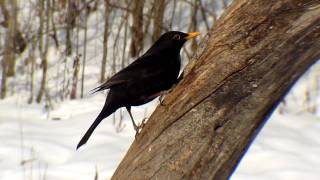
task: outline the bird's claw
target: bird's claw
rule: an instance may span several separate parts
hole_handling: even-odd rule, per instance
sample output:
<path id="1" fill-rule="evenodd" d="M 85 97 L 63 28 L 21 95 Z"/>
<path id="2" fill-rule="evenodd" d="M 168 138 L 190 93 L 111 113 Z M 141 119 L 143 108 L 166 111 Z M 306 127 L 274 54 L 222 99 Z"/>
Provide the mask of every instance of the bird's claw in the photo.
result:
<path id="1" fill-rule="evenodd" d="M 135 131 L 136 131 L 135 137 L 137 140 L 138 135 L 142 132 L 141 131 L 145 125 L 147 123 L 145 121 L 149 118 L 144 118 L 141 122 L 141 123 L 135 126 L 134 127 Z"/>
<path id="2" fill-rule="evenodd" d="M 159 100 L 159 102 L 161 106 L 165 106 L 164 101 L 164 95 L 160 95 Z"/>
<path id="3" fill-rule="evenodd" d="M 172 89 L 171 87 L 171 89 L 164 91 L 161 92 L 159 97 L 159 101 L 161 106 L 165 106 L 164 100 L 165 96 L 171 92 L 172 92 L 173 87 Z"/>

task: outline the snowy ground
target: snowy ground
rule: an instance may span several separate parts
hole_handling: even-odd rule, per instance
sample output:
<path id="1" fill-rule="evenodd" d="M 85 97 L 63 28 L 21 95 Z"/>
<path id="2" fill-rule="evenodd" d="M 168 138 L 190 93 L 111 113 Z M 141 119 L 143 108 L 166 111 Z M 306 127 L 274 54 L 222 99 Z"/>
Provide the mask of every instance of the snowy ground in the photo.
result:
<path id="1" fill-rule="evenodd" d="M 0 101 L 0 180 L 36 179 L 59 180 L 82 180 L 94 179 L 95 172 L 98 172 L 99 179 L 109 179 L 118 164 L 133 140 L 134 132 L 127 113 L 123 113 L 124 122 L 125 126 L 121 132 L 117 133 L 111 117 L 102 122 L 86 145 L 82 147 L 79 151 L 75 151 L 76 144 L 89 126 L 99 111 L 104 101 L 104 94 L 99 94 L 82 100 L 66 101 L 49 114 L 42 110 L 40 105 L 26 105 L 24 96 L 16 96 Z M 236 172 L 232 177 L 233 180 L 255 180 L 259 179 L 274 180 L 299 180 L 303 179 L 314 180 L 320 179 L 320 139 L 318 138 L 320 130 L 320 120 L 314 116 L 309 114 L 294 115 L 290 114 L 281 115 L 276 112 L 268 122 L 240 164 Z M 153 102 L 146 113 L 145 106 L 133 109 L 135 118 L 149 115 L 157 102 Z M 62 120 L 52 120 L 58 118 Z"/>
<path id="2" fill-rule="evenodd" d="M 298 115 L 288 114 L 282 115 L 275 113 L 267 123 L 241 162 L 236 172 L 233 176 L 232 180 L 313 180 L 320 180 L 320 158 L 319 154 L 320 150 L 320 141 L 319 137 L 320 133 L 320 119 L 310 114 L 304 114 Z"/>
<path id="3" fill-rule="evenodd" d="M 94 179 L 96 168 L 101 179 L 109 178 L 129 146 L 133 139 L 134 133 L 129 123 L 121 133 L 117 133 L 112 121 L 112 117 L 102 122 L 93 135 L 87 145 L 76 151 L 75 148 L 77 143 L 96 116 L 104 100 L 104 96 L 101 94 L 85 100 L 68 101 L 62 104 L 57 110 L 50 113 L 48 118 L 47 114 L 42 111 L 40 105 L 25 105 L 24 99 L 19 97 L 10 98 L 0 102 L 0 140 L 1 144 L 0 153 L 0 180 L 39 179 L 55 180 L 60 179 L 72 180 L 74 179 L 81 180 Z M 140 110 L 133 109 L 136 114 L 141 114 Z M 52 120 L 52 118 L 61 118 L 61 120 Z M 125 121 L 126 124 L 131 122 Z M 126 114 L 124 118 L 127 119 Z"/>

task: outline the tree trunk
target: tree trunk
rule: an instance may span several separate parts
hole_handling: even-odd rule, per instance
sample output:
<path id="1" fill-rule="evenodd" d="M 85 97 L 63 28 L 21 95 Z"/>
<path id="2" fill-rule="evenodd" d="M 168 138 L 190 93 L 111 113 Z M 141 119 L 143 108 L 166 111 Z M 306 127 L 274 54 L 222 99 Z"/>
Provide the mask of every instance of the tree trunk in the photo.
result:
<path id="1" fill-rule="evenodd" d="M 6 27 L 4 28 L 8 28 L 9 25 L 10 15 L 8 8 L 6 6 L 6 0 L 0 0 L 0 3 L 1 13 L 3 16 L 3 21 L 1 22 L 1 26 Z"/>
<path id="2" fill-rule="evenodd" d="M 1 84 L 1 90 L 0 99 L 4 99 L 6 97 L 7 93 L 7 79 L 6 70 L 7 64 L 5 60 L 6 59 L 3 59 L 1 65 L 2 69 Z"/>
<path id="3" fill-rule="evenodd" d="M 36 69 L 35 64 L 36 66 L 36 58 L 35 53 L 37 46 L 37 39 L 33 37 L 32 40 L 31 46 L 32 46 L 31 50 L 30 51 L 29 60 L 28 60 L 30 64 L 30 96 L 28 100 L 28 102 L 30 105 L 33 101 L 34 97 L 34 78 Z"/>
<path id="4" fill-rule="evenodd" d="M 2 70 L 1 77 L 1 82 L 0 95 L 0 99 L 4 99 L 6 95 L 7 84 L 6 80 L 7 82 L 6 71 L 6 62 L 4 58 L 2 58 L 1 65 Z M 2 38 L 2 34 L 0 34 L 0 40 L 2 40 L 3 36 Z M 4 48 L 2 47 L 2 43 L 0 43 L 0 49 Z M 0 0 L 0 2 L 1 3 L 2 3 L 2 0 Z M 0 9 L 1 7 L 1 5 L 2 4 L 0 4 Z"/>
<path id="5" fill-rule="evenodd" d="M 144 37 L 143 30 L 143 12 L 144 0 L 134 0 L 134 7 L 132 12 L 133 22 L 131 30 L 132 32 L 132 39 L 131 43 L 130 50 L 131 57 L 137 57 L 143 49 L 143 41 Z"/>
<path id="6" fill-rule="evenodd" d="M 89 12 L 89 7 L 86 7 L 85 11 L 84 14 L 85 12 L 84 21 L 84 34 L 83 47 L 84 45 L 83 50 L 83 58 L 82 65 L 81 82 L 81 88 L 80 97 L 83 98 L 84 88 L 85 69 L 86 63 L 87 46 L 87 23 Z"/>
<path id="7" fill-rule="evenodd" d="M 10 34 L 10 40 L 11 42 L 7 41 L 10 42 L 7 44 L 11 44 L 10 51 L 12 51 L 8 53 L 12 53 L 12 55 L 7 65 L 7 76 L 12 77 L 15 75 L 16 71 L 16 63 L 15 52 L 16 46 L 15 48 L 15 43 L 14 38 L 15 40 L 15 35 L 17 32 L 17 11 L 18 9 L 16 0 L 11 0 L 13 1 L 9 1 L 11 7 L 12 13 L 10 16 L 9 20 L 10 22 L 8 28 L 8 30 Z"/>
<path id="8" fill-rule="evenodd" d="M 129 64 L 129 60 L 130 58 L 126 56 L 127 52 L 127 40 L 129 23 L 127 19 L 125 23 L 124 37 L 122 51 L 121 67 L 121 69 L 125 68 L 126 65 Z M 127 13 L 129 13 L 128 11 Z"/>
<path id="9" fill-rule="evenodd" d="M 9 10 L 7 9 L 5 0 L 0 0 L 0 4 L 1 12 L 4 16 L 4 21 L 0 24 L 7 29 L 8 32 L 10 40 L 5 42 L 7 42 L 6 47 L 11 46 L 9 47 L 11 55 L 10 54 L 11 58 L 7 61 L 7 71 L 6 69 L 7 76 L 11 77 L 15 75 L 16 71 L 16 62 L 15 53 L 20 55 L 26 48 L 26 41 L 22 34 L 22 33 L 19 29 L 18 15 L 19 13 L 18 8 L 19 10 L 18 4 L 16 0 L 8 1 L 6 2 L 9 6 Z M 10 9 L 10 14 L 9 12 Z"/>
<path id="10" fill-rule="evenodd" d="M 2 69 L 1 84 L 1 94 L 0 98 L 3 99 L 6 97 L 7 93 L 7 78 L 15 75 L 16 61 L 15 52 L 16 46 L 15 48 L 16 43 L 15 42 L 17 31 L 17 13 L 17 5 L 16 1 L 10 1 L 9 3 L 10 10 L 13 10 L 12 14 L 10 14 L 8 8 L 7 9 L 7 4 L 5 0 L 0 0 L 0 6 L 1 10 L 4 15 L 4 21 L 0 24 L 2 24 L 2 26 L 6 28 L 5 35 L 5 44 L 3 48 L 3 57 L 1 65 Z"/>
<path id="11" fill-rule="evenodd" d="M 109 16 L 111 7 L 110 9 L 109 6 L 109 0 L 104 0 L 105 10 L 105 14 L 104 18 L 105 18 L 104 26 L 104 30 L 103 47 L 103 53 L 101 69 L 100 80 L 101 83 L 104 82 L 105 78 L 106 70 L 107 59 L 108 51 L 108 42 L 109 32 L 108 34 L 109 28 Z"/>
<path id="12" fill-rule="evenodd" d="M 197 31 L 198 24 L 197 15 L 200 3 L 200 1 L 196 0 L 194 0 L 193 4 L 191 8 L 191 21 L 189 29 L 190 29 L 190 32 L 194 32 Z M 196 40 L 195 38 L 190 40 L 192 41 L 191 44 L 191 48 L 190 48 L 192 52 L 197 49 L 197 45 Z"/>
<path id="13" fill-rule="evenodd" d="M 7 93 L 7 84 L 8 72 L 7 74 L 8 69 L 8 65 L 10 61 L 15 61 L 15 57 L 13 49 L 14 45 L 13 40 L 12 26 L 12 21 L 10 17 L 4 0 L 0 0 L 0 4 L 1 10 L 4 15 L 4 20 L 2 23 L 2 24 L 7 26 L 8 29 L 7 30 L 4 37 L 6 43 L 4 45 L 4 53 L 2 59 L 1 65 L 2 69 L 1 84 L 1 99 L 3 99 L 6 97 Z"/>
<path id="14" fill-rule="evenodd" d="M 73 64 L 73 68 L 74 72 L 73 70 L 72 84 L 70 96 L 70 99 L 76 99 L 77 89 L 78 81 L 78 77 L 80 66 L 80 57 L 81 56 L 77 55 L 74 60 Z"/>
<path id="15" fill-rule="evenodd" d="M 153 30 L 152 41 L 155 42 L 160 36 L 162 32 L 163 27 L 163 23 L 165 8 L 166 4 L 165 0 L 155 0 L 153 4 L 154 8 L 154 13 L 153 26 Z"/>
<path id="16" fill-rule="evenodd" d="M 36 101 L 38 103 L 40 103 L 47 90 L 46 88 L 47 84 L 47 78 L 48 62 L 47 57 L 49 45 L 49 34 L 47 33 L 44 35 L 46 35 L 45 44 L 46 42 L 44 49 L 43 46 L 43 37 L 44 33 L 43 30 L 45 24 L 46 26 L 45 32 L 48 32 L 50 28 L 50 20 L 49 22 L 50 16 L 49 18 L 50 10 L 50 1 L 40 0 L 40 10 L 39 14 L 40 18 L 39 43 L 39 49 L 41 57 L 42 75 L 41 83 L 39 92 L 37 96 Z M 46 1 L 46 3 L 47 8 L 46 9 L 46 19 L 44 19 L 45 5 L 44 7 Z M 46 20 L 45 22 L 43 21 Z"/>
<path id="17" fill-rule="evenodd" d="M 138 137 L 134 142 L 114 174 L 112 179 L 227 179 L 231 175 L 243 154 L 272 111 L 297 79 L 304 72 L 320 57 L 320 2 L 316 0 L 272 0 L 268 1 L 262 0 L 236 0 L 226 11 L 214 26 L 206 46 L 200 56 L 190 63 L 186 70 L 186 76 L 165 99 L 164 106 L 159 106 L 152 115 Z"/>
<path id="18" fill-rule="evenodd" d="M 65 28 L 66 32 L 66 52 L 67 56 L 70 56 L 72 53 L 73 48 L 72 46 L 72 42 L 71 37 L 72 39 L 72 33 L 75 25 L 76 15 L 77 8 L 76 6 L 76 2 L 75 2 L 72 0 L 68 0 L 68 7 L 67 11 L 66 26 Z"/>
<path id="19" fill-rule="evenodd" d="M 56 4 L 55 0 L 51 0 L 51 8 L 50 13 L 51 11 L 50 18 L 50 22 L 52 29 L 52 33 L 50 35 L 54 41 L 56 48 L 59 49 L 60 45 L 57 32 L 56 23 L 54 17 L 55 9 L 56 5 L 55 2 Z"/>

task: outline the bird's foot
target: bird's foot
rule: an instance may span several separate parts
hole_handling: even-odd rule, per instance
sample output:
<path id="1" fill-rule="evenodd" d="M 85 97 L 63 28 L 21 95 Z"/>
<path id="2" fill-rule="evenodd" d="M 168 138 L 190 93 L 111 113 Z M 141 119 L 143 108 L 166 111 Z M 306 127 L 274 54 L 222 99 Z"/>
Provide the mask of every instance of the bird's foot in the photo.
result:
<path id="1" fill-rule="evenodd" d="M 146 122 L 145 121 L 149 118 L 145 118 L 140 122 L 142 123 L 140 123 L 136 126 L 134 128 L 136 132 L 135 137 L 136 140 L 139 134 L 140 134 L 143 127 L 145 126 Z"/>
<path id="2" fill-rule="evenodd" d="M 164 100 L 165 96 L 171 92 L 173 88 L 170 89 L 165 91 L 160 92 L 159 95 L 159 101 L 161 106 L 165 106 Z"/>
<path id="3" fill-rule="evenodd" d="M 159 98 L 159 102 L 161 106 L 165 106 L 164 101 L 164 95 L 160 95 Z"/>

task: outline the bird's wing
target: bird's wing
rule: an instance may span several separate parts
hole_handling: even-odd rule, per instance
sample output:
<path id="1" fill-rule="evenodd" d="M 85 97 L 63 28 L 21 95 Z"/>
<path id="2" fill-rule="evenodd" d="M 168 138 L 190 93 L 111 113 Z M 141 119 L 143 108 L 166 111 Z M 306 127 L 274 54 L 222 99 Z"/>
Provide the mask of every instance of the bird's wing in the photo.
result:
<path id="1" fill-rule="evenodd" d="M 111 78 L 99 86 L 91 90 L 91 94 L 93 94 L 99 91 L 105 90 L 111 88 L 113 86 L 124 83 L 127 81 L 125 80 L 120 80 L 122 79 L 117 80 L 115 77 L 115 79 L 111 79 Z"/>
<path id="2" fill-rule="evenodd" d="M 105 82 L 99 86 L 91 90 L 93 94 L 94 93 L 97 93 L 96 92 L 108 89 L 114 86 L 130 82 L 140 79 L 147 74 L 152 73 L 156 73 L 157 71 L 155 65 L 156 65 L 158 60 L 156 55 L 155 56 L 151 54 L 149 55 L 145 55 L 139 58 L 132 63 L 128 66 L 117 73 Z"/>

